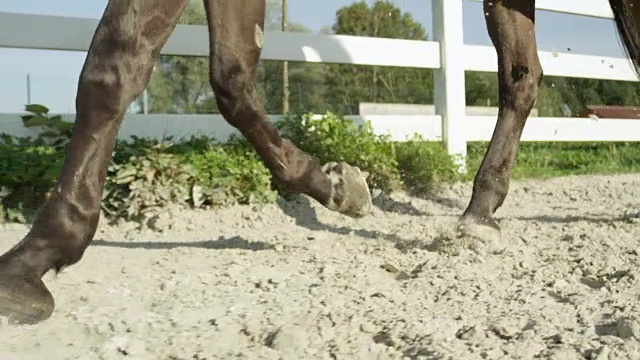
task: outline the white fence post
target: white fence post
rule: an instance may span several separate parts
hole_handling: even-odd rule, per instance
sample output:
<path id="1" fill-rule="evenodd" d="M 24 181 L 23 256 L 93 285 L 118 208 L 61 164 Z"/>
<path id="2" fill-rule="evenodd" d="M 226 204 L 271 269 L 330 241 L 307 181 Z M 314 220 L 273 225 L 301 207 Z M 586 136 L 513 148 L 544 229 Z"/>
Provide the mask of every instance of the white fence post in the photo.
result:
<path id="1" fill-rule="evenodd" d="M 462 0 L 432 0 L 432 10 L 434 33 L 434 40 L 440 43 L 440 58 L 441 68 L 434 71 L 434 79 L 435 83 L 434 100 L 436 112 L 442 119 L 442 135 L 449 154 L 460 156 L 459 163 L 461 172 L 466 172 L 465 160 L 467 153 L 464 123 L 466 119 L 465 106 L 465 58 L 463 38 L 463 17 Z"/>

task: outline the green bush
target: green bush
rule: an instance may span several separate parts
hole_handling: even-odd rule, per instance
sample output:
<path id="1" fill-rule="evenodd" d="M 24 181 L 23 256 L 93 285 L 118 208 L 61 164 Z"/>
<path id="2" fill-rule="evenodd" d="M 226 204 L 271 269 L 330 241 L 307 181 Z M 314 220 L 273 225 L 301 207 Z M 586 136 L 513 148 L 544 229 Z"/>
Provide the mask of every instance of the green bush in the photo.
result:
<path id="1" fill-rule="evenodd" d="M 160 208 L 170 204 L 197 208 L 223 206 L 234 204 L 257 204 L 275 201 L 277 193 L 272 187 L 269 172 L 249 146 L 238 140 L 223 144 L 200 136 L 176 143 L 137 138 L 127 141 L 116 141 L 114 155 L 108 169 L 102 203 L 102 208 L 109 221 L 119 218 L 141 220 L 149 210 Z M 53 188 L 60 171 L 64 156 L 64 150 L 51 146 L 39 145 L 41 140 L 25 138 L 13 138 L 9 143 L 0 144 L 0 221 L 28 222 Z"/>
<path id="2" fill-rule="evenodd" d="M 224 143 L 201 135 L 178 141 L 169 138 L 159 141 L 134 137 L 127 141 L 116 141 L 103 195 L 102 208 L 109 220 L 120 218 L 142 220 L 148 211 L 172 204 L 198 208 L 225 206 L 232 204 L 253 204 L 273 202 L 278 195 L 287 196 L 285 189 L 278 189 L 272 184 L 270 173 L 245 139 L 237 136 Z M 278 129 L 302 149 L 317 157 L 322 164 L 331 161 L 345 161 L 370 173 L 368 180 L 369 186 L 387 192 L 404 188 L 418 194 L 433 192 L 442 184 L 458 180 L 472 180 L 488 146 L 486 142 L 469 144 L 467 161 L 468 173 L 461 176 L 455 170 L 454 161 L 440 142 L 427 142 L 417 135 L 405 142 L 393 142 L 389 137 L 375 134 L 369 123 L 359 125 L 331 113 L 319 117 L 290 115 L 275 124 Z M 19 138 L 0 133 L 0 221 L 28 222 L 51 191 L 60 172 L 66 147 L 70 139 L 73 124 L 63 122 L 60 116 L 50 116 L 48 107 L 32 103 L 24 109 L 29 113 L 21 117 L 26 127 L 40 127 L 42 131 L 36 138 Z M 640 143 L 569 143 L 535 142 L 521 144 L 512 177 L 544 177 L 574 174 L 640 172 Z"/>
<path id="3" fill-rule="evenodd" d="M 26 114 L 21 117 L 24 126 L 41 130 L 35 138 L 23 137 L 14 137 L 7 134 L 1 134 L 0 155 L 0 220 L 25 222 L 30 220 L 38 207 L 46 198 L 53 187 L 60 171 L 64 156 L 63 152 L 69 142 L 73 127 L 73 123 L 63 121 L 60 115 L 49 116 L 49 109 L 45 106 L 37 104 L 30 104 L 25 106 Z"/>
<path id="4" fill-rule="evenodd" d="M 1 220 L 26 222 L 34 215 L 35 210 L 46 198 L 49 192 L 53 187 L 60 171 L 64 155 L 52 146 L 33 145 L 29 147 L 27 139 L 16 139 L 15 144 L 0 144 L 0 194 L 2 206 Z"/>
<path id="5" fill-rule="evenodd" d="M 194 208 L 218 207 L 233 204 L 256 204 L 273 202 L 279 194 L 285 196 L 287 192 L 273 186 L 270 173 L 245 139 L 237 136 L 224 143 L 202 136 L 177 141 L 170 138 L 160 141 L 134 137 L 127 141 L 116 141 L 103 195 L 102 208 L 109 220 L 122 219 L 143 220 L 148 212 L 171 204 Z M 454 161 L 440 142 L 427 142 L 417 135 L 405 142 L 394 142 L 387 136 L 376 135 L 369 124 L 359 125 L 333 114 L 315 118 L 310 114 L 299 117 L 289 116 L 276 123 L 281 132 L 304 150 L 314 155 L 323 163 L 331 161 L 346 161 L 370 173 L 368 180 L 370 186 L 386 192 L 404 188 L 415 193 L 433 192 L 442 184 L 461 179 L 468 180 L 475 174 L 486 149 L 486 143 L 469 143 L 468 174 L 461 177 L 455 170 Z M 0 221 L 28 222 L 51 191 L 60 172 L 65 150 L 71 135 L 71 127 L 57 116 L 48 116 L 48 109 L 34 104 L 26 108 L 32 114 L 22 117 L 26 126 L 42 126 L 44 130 L 37 138 L 18 138 L 0 133 Z M 524 143 L 520 147 L 513 177 L 549 176 L 599 172 L 625 172 L 640 171 L 640 143 Z"/>
<path id="6" fill-rule="evenodd" d="M 38 128 L 42 130 L 33 141 L 38 144 L 45 145 L 50 145 L 57 149 L 62 150 L 66 148 L 70 140 L 73 129 L 74 123 L 64 121 L 60 115 L 49 116 L 49 110 L 46 106 L 38 104 L 30 104 L 25 106 L 26 115 L 21 116 L 24 126 L 30 128 Z M 11 141 L 9 137 L 5 137 L 5 140 Z"/>
<path id="7" fill-rule="evenodd" d="M 271 182 L 271 176 L 250 145 L 242 137 L 234 137 L 228 142 L 220 143 L 210 138 L 200 136 L 178 141 L 169 138 L 162 142 L 134 137 L 128 141 L 117 141 L 109 169 L 103 197 L 102 207 L 108 219 L 143 219 L 147 211 L 171 204 L 197 208 L 223 206 L 231 204 L 253 204 L 273 202 L 278 194 Z M 300 117 L 289 116 L 277 123 L 278 128 L 301 148 L 318 157 L 321 162 L 345 161 L 358 166 L 372 175 L 367 179 L 371 187 L 387 192 L 402 188 L 418 193 L 433 192 L 441 184 L 461 179 L 471 180 L 484 154 L 486 143 L 469 143 L 468 174 L 461 177 L 456 173 L 453 161 L 440 142 L 425 142 L 418 135 L 406 142 L 393 142 L 386 136 L 376 135 L 368 124 L 360 126 L 328 112 L 324 117 L 314 119 L 310 114 Z M 55 184 L 64 156 L 64 150 L 70 136 L 69 128 L 65 125 L 57 130 L 34 138 L 17 138 L 4 134 L 0 134 L 0 184 L 1 216 L 4 221 L 28 222 Z M 585 173 L 631 172 L 640 170 L 640 143 L 526 143 L 521 145 L 514 171 L 513 177 L 550 176 Z M 48 111 L 35 107 L 29 107 L 35 116 L 22 118 L 31 125 L 49 128 L 58 126 L 57 117 L 45 117 Z M 44 122 L 42 118 L 55 120 Z"/>
<path id="8" fill-rule="evenodd" d="M 239 147 L 219 145 L 213 145 L 206 152 L 185 154 L 185 162 L 191 164 L 196 168 L 198 181 L 202 188 L 202 198 L 195 202 L 201 202 L 207 205 L 219 206 L 237 203 L 242 204 L 265 203 L 275 201 L 277 196 L 277 192 L 271 188 L 271 176 L 268 170 L 259 159 L 253 150 Z"/>
<path id="9" fill-rule="evenodd" d="M 188 204 L 192 201 L 197 190 L 197 181 L 196 172 L 191 164 L 183 162 L 176 156 L 165 151 L 172 145 L 167 143 L 158 143 L 144 150 L 143 154 L 130 157 L 127 162 L 121 163 L 112 162 L 109 167 L 107 180 L 103 194 L 103 211 L 112 217 L 121 217 L 129 219 L 133 219 L 144 215 L 146 211 L 171 204 Z"/>
<path id="10" fill-rule="evenodd" d="M 324 117 L 313 118 L 313 114 L 308 114 L 301 117 L 295 116 L 288 116 L 276 123 L 279 130 L 299 147 L 315 156 L 323 163 L 334 161 L 338 162 L 344 161 L 370 173 L 367 180 L 371 188 L 376 188 L 386 192 L 399 189 L 401 185 L 400 176 L 395 151 L 395 145 L 388 136 L 376 135 L 368 122 L 359 126 L 350 120 L 328 113 Z"/>
<path id="11" fill-rule="evenodd" d="M 439 186 L 459 179 L 459 174 L 456 170 L 456 165 L 453 157 L 448 154 L 442 142 L 426 142 L 420 135 L 416 135 L 407 141 L 396 144 L 396 154 L 401 177 L 406 189 L 412 192 L 421 194 L 428 193 L 438 190 Z"/>
<path id="12" fill-rule="evenodd" d="M 177 143 L 166 140 L 162 142 L 146 139 L 134 138 L 129 142 L 117 142 L 115 149 L 115 153 L 110 167 L 103 197 L 103 209 L 108 216 L 131 219 L 135 219 L 151 209 L 176 204 L 196 208 L 237 204 L 250 204 L 271 202 L 275 200 L 277 194 L 272 190 L 269 172 L 252 150 L 236 142 L 221 144 L 212 139 L 204 137 L 192 137 L 191 139 Z"/>

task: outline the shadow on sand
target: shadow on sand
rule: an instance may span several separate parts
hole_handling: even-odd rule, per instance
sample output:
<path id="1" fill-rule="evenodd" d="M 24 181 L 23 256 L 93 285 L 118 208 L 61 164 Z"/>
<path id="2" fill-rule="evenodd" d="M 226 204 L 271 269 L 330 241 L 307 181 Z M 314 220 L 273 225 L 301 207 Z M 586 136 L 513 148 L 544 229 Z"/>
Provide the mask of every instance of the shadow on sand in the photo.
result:
<path id="1" fill-rule="evenodd" d="M 174 242 L 152 241 L 116 241 L 94 240 L 91 244 L 91 246 L 113 247 L 133 249 L 142 249 L 157 250 L 181 248 L 197 248 L 217 250 L 234 249 L 238 249 L 256 251 L 269 250 L 274 249 L 274 245 L 260 241 L 249 241 L 239 236 L 226 238 L 222 237 L 216 240 L 210 240 L 191 242 Z"/>
<path id="2" fill-rule="evenodd" d="M 354 229 L 343 226 L 339 227 L 323 223 L 317 218 L 317 214 L 311 205 L 309 198 L 305 196 L 299 196 L 291 201 L 286 201 L 282 199 L 277 200 L 277 204 L 284 213 L 295 220 L 295 224 L 313 231 L 325 231 L 341 235 L 347 235 L 351 234 L 365 238 L 378 240 L 382 239 L 396 243 L 401 242 L 406 242 L 407 240 L 399 237 L 394 234 L 388 234 L 378 231 L 374 231 L 363 229 Z M 410 209 L 406 211 L 412 211 Z"/>
<path id="3" fill-rule="evenodd" d="M 590 215 L 578 216 L 559 216 L 549 215 L 529 216 L 507 217 L 503 219 L 512 219 L 526 221 L 535 221 L 543 223 L 558 224 L 566 223 L 585 222 L 597 224 L 601 224 L 615 222 L 631 222 L 635 219 L 640 219 L 640 213 L 635 214 L 626 214 L 615 216 L 606 214 L 589 216 Z"/>

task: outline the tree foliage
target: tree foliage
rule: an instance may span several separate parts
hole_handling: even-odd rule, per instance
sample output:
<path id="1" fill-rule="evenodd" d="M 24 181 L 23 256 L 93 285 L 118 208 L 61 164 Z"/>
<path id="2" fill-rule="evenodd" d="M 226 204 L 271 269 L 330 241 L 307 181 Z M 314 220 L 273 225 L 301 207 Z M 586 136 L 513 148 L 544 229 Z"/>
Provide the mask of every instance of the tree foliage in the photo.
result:
<path id="1" fill-rule="evenodd" d="M 391 67 L 349 65 L 345 64 L 334 64 L 328 66 L 327 86 L 329 90 L 327 94 L 332 110 L 343 114 L 356 113 L 360 102 L 381 102 L 421 104 L 433 103 L 433 87 L 432 70 L 428 69 L 399 68 Z M 342 8 L 336 13 L 336 22 L 332 29 L 335 34 L 414 40 L 429 40 L 426 32 L 422 25 L 415 21 L 410 14 L 402 12 L 391 3 L 384 1 L 377 1 L 370 7 L 366 2 L 357 2 Z"/>
<path id="2" fill-rule="evenodd" d="M 208 59 L 204 57 L 180 56 L 171 56 L 161 55 L 155 67 L 147 88 L 149 99 L 149 112 L 156 113 L 176 113 L 181 114 L 214 112 L 217 108 L 213 96 L 209 80 L 209 70 Z M 179 24 L 190 25 L 206 25 L 206 19 L 202 3 L 198 1 L 190 1 L 179 20 Z M 142 109 L 142 98 L 136 100 L 138 108 Z"/>
<path id="3" fill-rule="evenodd" d="M 326 64 L 295 62 L 290 61 L 288 65 L 290 97 L 290 111 L 294 113 L 304 113 L 308 112 L 321 113 L 325 112 L 329 107 L 326 101 L 327 88 L 325 83 L 326 75 Z M 283 61 L 262 60 L 257 71 L 258 88 L 264 102 L 265 110 L 270 114 L 282 114 L 283 83 L 282 79 Z M 311 32 L 308 28 L 295 23 L 288 23 L 288 32 Z"/>

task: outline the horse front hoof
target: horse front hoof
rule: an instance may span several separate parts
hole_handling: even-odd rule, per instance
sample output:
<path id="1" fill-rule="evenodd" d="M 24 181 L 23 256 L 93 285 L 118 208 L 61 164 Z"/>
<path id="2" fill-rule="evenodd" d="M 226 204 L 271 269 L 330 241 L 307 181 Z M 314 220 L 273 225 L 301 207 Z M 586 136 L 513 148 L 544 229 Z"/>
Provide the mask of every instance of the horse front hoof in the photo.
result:
<path id="1" fill-rule="evenodd" d="M 9 323 L 14 325 L 29 324 L 35 324 L 49 318 L 53 312 L 55 306 L 53 297 L 40 278 L 32 279 L 26 278 L 13 274 L 0 273 L 0 318 L 7 318 Z"/>
<path id="2" fill-rule="evenodd" d="M 322 169 L 331 181 L 332 189 L 332 194 L 328 202 L 324 205 L 329 209 L 354 218 L 361 218 L 371 213 L 373 207 L 371 194 L 366 179 L 368 175 L 366 172 L 362 172 L 358 167 L 350 165 L 344 162 L 338 163 L 332 162 L 324 165 Z"/>
<path id="3" fill-rule="evenodd" d="M 499 226 L 491 219 L 482 219 L 472 216 L 463 216 L 459 221 L 457 227 L 457 234 L 459 238 L 468 238 L 467 245 L 473 251 L 479 254 L 497 254 L 501 253 L 506 249 L 507 245 L 502 238 Z"/>

